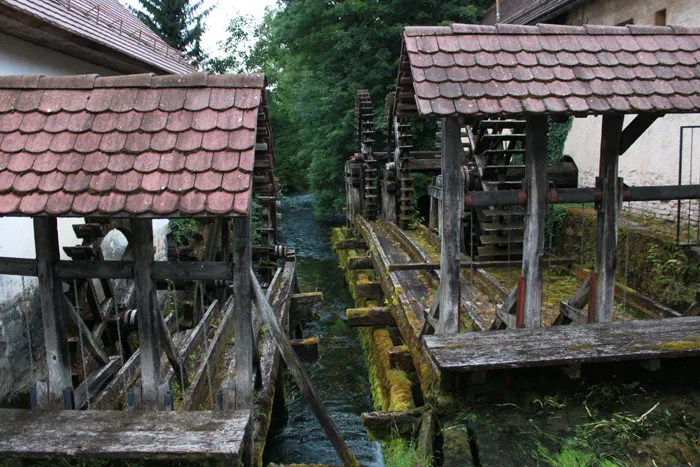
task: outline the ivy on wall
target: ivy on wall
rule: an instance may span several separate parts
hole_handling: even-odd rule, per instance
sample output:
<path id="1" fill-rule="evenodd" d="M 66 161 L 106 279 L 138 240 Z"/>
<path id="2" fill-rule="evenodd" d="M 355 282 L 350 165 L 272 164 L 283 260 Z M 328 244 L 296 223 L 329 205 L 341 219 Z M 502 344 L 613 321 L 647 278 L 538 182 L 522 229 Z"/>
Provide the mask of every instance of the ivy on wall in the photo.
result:
<path id="1" fill-rule="evenodd" d="M 550 163 L 557 162 L 562 157 L 565 143 L 573 122 L 573 118 L 569 117 L 566 122 L 560 123 L 555 122 L 550 118 L 548 118 L 548 129 L 547 136 L 548 134 L 547 151 L 547 162 Z"/>

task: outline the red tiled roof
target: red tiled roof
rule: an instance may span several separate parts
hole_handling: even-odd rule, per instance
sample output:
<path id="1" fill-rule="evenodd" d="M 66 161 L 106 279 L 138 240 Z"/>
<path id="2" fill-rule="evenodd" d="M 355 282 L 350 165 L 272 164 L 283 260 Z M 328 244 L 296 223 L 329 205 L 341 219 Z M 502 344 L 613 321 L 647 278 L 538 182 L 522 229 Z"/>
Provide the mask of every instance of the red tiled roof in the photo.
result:
<path id="1" fill-rule="evenodd" d="M 24 76 L 0 77 L 0 215 L 12 215 L 188 217 L 235 215 L 248 215 L 250 203 L 259 112 L 265 114 L 264 75 L 212 75 L 196 73 L 188 75 L 155 76 L 151 74 L 104 77 L 93 75 L 56 77 Z"/>
<path id="2" fill-rule="evenodd" d="M 541 25 L 535 26 L 503 25 L 491 26 L 454 24 L 442 27 L 407 27 L 404 31 L 404 40 L 398 84 L 400 98 L 398 112 L 415 105 L 420 115 L 434 117 L 463 115 L 470 116 L 502 116 L 538 113 L 585 115 L 589 114 L 654 112 L 663 113 L 700 112 L 700 28 L 637 26 L 631 25 L 626 27 Z"/>
<path id="3" fill-rule="evenodd" d="M 169 45 L 140 21 L 123 5 L 117 0 L 1 0 L 0 4 L 32 16 L 70 33 L 100 44 L 149 65 L 166 73 L 190 73 L 196 70 L 180 52 Z M 38 32 L 41 28 L 35 28 Z"/>

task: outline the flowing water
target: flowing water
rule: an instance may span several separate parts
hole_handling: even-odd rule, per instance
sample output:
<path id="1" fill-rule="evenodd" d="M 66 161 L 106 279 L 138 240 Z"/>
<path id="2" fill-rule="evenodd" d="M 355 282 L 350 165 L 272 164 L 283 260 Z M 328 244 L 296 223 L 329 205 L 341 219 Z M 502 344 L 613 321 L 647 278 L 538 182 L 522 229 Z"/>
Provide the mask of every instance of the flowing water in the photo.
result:
<path id="1" fill-rule="evenodd" d="M 366 431 L 360 423 L 360 413 L 373 410 L 366 366 L 357 332 L 344 324 L 345 309 L 354 305 L 330 242 L 332 225 L 317 221 L 313 213 L 314 200 L 310 194 L 287 197 L 281 207 L 282 219 L 281 223 L 283 244 L 296 249 L 298 281 L 303 292 L 322 291 L 325 300 L 317 321 L 308 324 L 304 330 L 304 336 L 319 336 L 320 361 L 304 365 L 316 391 L 324 403 L 339 430 L 362 466 L 383 466 L 379 444 L 368 440 Z M 299 463 L 336 465 L 340 463 L 332 446 L 293 382 L 287 381 L 285 388 L 288 413 L 288 422 L 284 429 L 267 443 L 265 461 L 281 464 Z"/>

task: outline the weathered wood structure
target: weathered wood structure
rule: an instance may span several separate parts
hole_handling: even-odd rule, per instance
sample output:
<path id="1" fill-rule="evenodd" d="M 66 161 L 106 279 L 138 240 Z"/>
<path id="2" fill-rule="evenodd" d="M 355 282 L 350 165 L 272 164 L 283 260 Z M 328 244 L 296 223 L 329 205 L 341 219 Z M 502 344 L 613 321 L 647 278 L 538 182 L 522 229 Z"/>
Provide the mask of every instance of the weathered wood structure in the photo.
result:
<path id="1" fill-rule="evenodd" d="M 490 366 L 477 364 L 476 349 L 483 349 L 483 360 L 503 358 L 505 367 L 525 367 L 597 360 L 576 347 L 578 341 L 592 343 L 602 360 L 642 359 L 694 355 L 698 348 L 693 319 L 685 323 L 643 323 L 647 351 L 617 346 L 605 347 L 610 335 L 635 334 L 639 322 L 612 325 L 619 215 L 623 201 L 700 199 L 699 185 L 627 187 L 618 175 L 618 160 L 661 114 L 700 112 L 699 51 L 700 30 L 681 27 L 527 26 L 505 25 L 489 26 L 457 24 L 439 27 L 407 27 L 404 32 L 399 74 L 391 114 L 394 138 L 410 118 L 433 118 L 441 121 L 440 177 L 430 191 L 432 198 L 429 226 L 441 238 L 440 263 L 391 264 L 388 258 L 382 260 L 388 272 L 439 270 L 439 290 L 428 313 L 417 313 L 418 321 L 433 321 L 436 335 L 423 337 L 424 351 L 438 370 L 479 371 Z M 570 302 L 562 304 L 560 317 L 553 324 L 579 323 L 581 315 L 595 325 L 568 330 L 542 329 L 542 300 L 546 212 L 548 204 L 594 202 L 598 213 L 595 270 Z M 479 329 L 527 328 L 507 332 L 514 352 L 512 358 L 502 353 L 497 345 L 506 333 L 467 333 L 458 335 L 460 310 L 479 308 L 461 292 L 463 254 L 467 254 L 468 269 L 491 262 L 507 265 L 513 260 L 522 264 L 517 288 L 507 292 L 494 322 L 482 327 L 475 316 L 470 317 Z M 576 166 L 570 158 L 546 165 L 548 122 L 588 116 L 603 116 L 600 152 L 600 174 L 595 187 L 578 188 Z M 372 254 L 382 239 L 371 240 L 373 227 L 357 216 L 362 211 L 348 207 L 349 222 L 368 240 Z M 547 356 L 560 337 L 573 339 L 560 360 Z M 363 176 L 363 167 L 351 161 L 347 164 L 348 187 Z M 535 340 L 543 341 L 541 351 L 517 351 Z M 347 196 L 360 207 L 364 203 L 360 191 Z M 374 204 L 391 210 L 396 201 L 381 199 Z M 673 340 L 696 343 L 685 347 L 664 345 Z M 397 222 L 382 211 L 376 215 L 386 222 Z M 462 229 L 464 213 L 468 213 L 469 229 Z M 625 126 L 625 115 L 635 116 Z M 368 316 L 365 325 L 375 325 Z M 588 303 L 588 313 L 580 310 Z"/>
<path id="2" fill-rule="evenodd" d="M 320 299 L 319 294 L 297 294 L 294 254 L 278 244 L 276 205 L 279 199 L 263 75 L 194 75 L 101 77 L 94 75 L 59 77 L 26 76 L 0 77 L 0 215 L 33 217 L 37 259 L 0 258 L 0 274 L 38 276 L 48 372 L 31 387 L 32 411 L 5 411 L 0 426 L 2 456 L 46 457 L 51 456 L 219 459 L 231 465 L 261 463 L 262 451 L 250 444 L 255 439 L 263 447 L 268 425 L 255 422 L 269 417 L 279 365 L 275 342 L 288 363 L 296 361 L 287 338 L 296 335 L 292 329 Z M 198 219 L 203 235 L 196 250 L 172 244 L 167 261 L 155 261 L 152 219 Z M 84 217 L 86 222 L 74 228 L 83 245 L 63 248 L 72 260 L 59 258 L 58 217 Z M 105 261 L 100 244 L 111 229 L 121 230 L 129 243 L 121 260 Z M 253 312 L 262 312 L 266 324 L 286 331 L 265 340 L 263 357 L 257 355 L 260 323 Z M 254 196 L 262 206 L 261 245 L 252 245 L 251 213 Z M 253 420 L 253 396 L 255 380 L 264 382 L 263 409 L 270 409 Z M 263 290 L 251 273 L 254 253 L 268 297 L 251 294 Z M 115 290 L 115 279 L 130 281 L 129 295 L 120 301 Z M 352 455 L 336 431 L 333 443 L 343 450 L 345 465 L 354 465 Z M 129 411 L 47 412 L 43 409 L 85 409 L 129 408 Z M 158 288 L 170 291 L 165 311 L 159 307 Z M 138 348 L 131 348 L 126 330 L 138 331 Z M 204 406 L 208 386 L 210 408 L 220 412 L 187 412 Z M 85 442 L 84 437 L 99 434 L 100 443 Z M 184 290 L 186 298 L 178 303 L 178 291 Z M 277 259 L 286 259 L 284 268 L 278 268 Z M 170 413 L 145 413 L 164 409 Z M 313 396 L 317 408 L 323 405 Z"/>

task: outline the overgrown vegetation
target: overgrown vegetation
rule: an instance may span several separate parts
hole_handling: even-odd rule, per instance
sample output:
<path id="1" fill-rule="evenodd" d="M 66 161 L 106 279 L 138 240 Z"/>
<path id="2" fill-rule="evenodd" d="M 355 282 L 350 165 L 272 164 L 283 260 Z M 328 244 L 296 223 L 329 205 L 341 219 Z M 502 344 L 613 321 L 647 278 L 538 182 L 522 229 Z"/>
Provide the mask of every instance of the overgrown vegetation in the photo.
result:
<path id="1" fill-rule="evenodd" d="M 413 467 L 418 460 L 415 443 L 401 438 L 396 438 L 382 443 L 384 458 L 384 467 Z"/>
<path id="2" fill-rule="evenodd" d="M 180 218 L 176 219 L 170 219 L 169 224 L 171 231 L 171 235 L 176 244 L 176 245 L 183 246 L 189 245 L 195 239 L 199 238 L 200 234 L 200 225 L 197 220 L 189 218 Z"/>
<path id="3" fill-rule="evenodd" d="M 270 84 L 269 102 L 272 125 L 275 131 L 276 173 L 286 191 L 304 191 L 309 189 L 315 194 L 317 214 L 330 215 L 341 212 L 344 202 L 343 163 L 357 149 L 353 134 L 355 91 L 364 87 L 370 91 L 378 116 L 383 116 L 385 96 L 395 85 L 403 27 L 407 25 L 435 25 L 445 21 L 474 23 L 480 20 L 486 0 L 426 0 L 419 2 L 354 0 L 350 1 L 299 0 L 279 3 L 279 9 L 267 13 L 262 24 L 252 28 L 249 21 L 238 19 L 230 23 L 229 34 L 237 40 L 225 43 L 229 60 L 220 62 L 218 71 L 257 71 L 266 73 Z M 251 52 L 242 54 L 235 50 L 244 42 L 255 42 Z M 434 137 L 434 127 L 425 131 Z"/>
<path id="4" fill-rule="evenodd" d="M 259 230 L 258 230 L 261 225 L 262 221 L 262 213 L 263 209 L 262 206 L 256 197 L 254 197 L 252 203 L 251 214 L 251 218 L 252 244 L 255 245 L 259 244 L 261 240 L 261 235 Z"/>

